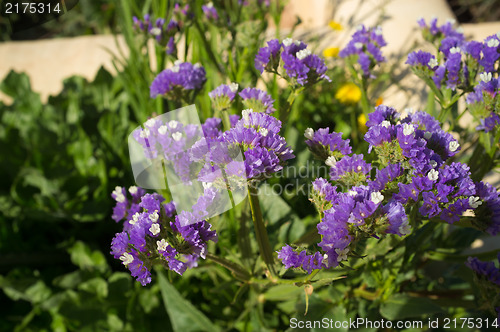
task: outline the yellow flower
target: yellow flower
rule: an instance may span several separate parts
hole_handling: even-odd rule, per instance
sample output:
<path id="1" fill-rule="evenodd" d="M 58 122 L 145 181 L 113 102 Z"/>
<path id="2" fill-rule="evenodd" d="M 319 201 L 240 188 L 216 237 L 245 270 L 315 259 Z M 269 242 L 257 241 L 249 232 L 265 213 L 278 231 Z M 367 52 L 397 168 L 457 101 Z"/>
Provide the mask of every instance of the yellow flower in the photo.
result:
<path id="1" fill-rule="evenodd" d="M 324 49 L 323 54 L 323 55 L 325 58 L 332 57 L 337 57 L 340 49 L 337 47 L 331 47 Z"/>
<path id="2" fill-rule="evenodd" d="M 335 94 L 335 98 L 339 100 L 341 103 L 346 104 L 353 104 L 358 102 L 361 98 L 361 90 L 356 84 L 348 82 L 348 83 L 343 84 Z"/>
<path id="3" fill-rule="evenodd" d="M 365 115 L 364 114 L 360 114 L 357 119 L 358 129 L 360 133 L 366 133 L 368 128 L 367 128 L 366 124 L 367 120 Z"/>
<path id="4" fill-rule="evenodd" d="M 382 104 L 383 103 L 383 99 L 384 98 L 380 97 L 376 100 L 376 105 L 374 106 L 378 106 Z"/>
<path id="5" fill-rule="evenodd" d="M 338 22 L 331 20 L 333 21 L 330 21 L 328 25 L 329 25 L 330 28 L 334 30 L 339 31 L 343 30 L 343 26 Z"/>

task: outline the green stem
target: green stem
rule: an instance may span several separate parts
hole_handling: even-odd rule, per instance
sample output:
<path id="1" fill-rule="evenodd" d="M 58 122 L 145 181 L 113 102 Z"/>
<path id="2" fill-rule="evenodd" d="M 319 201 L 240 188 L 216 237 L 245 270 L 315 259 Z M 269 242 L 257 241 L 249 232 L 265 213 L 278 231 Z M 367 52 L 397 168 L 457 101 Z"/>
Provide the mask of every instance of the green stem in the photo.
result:
<path id="1" fill-rule="evenodd" d="M 368 115 L 371 111 L 371 107 L 368 99 L 367 92 L 366 84 L 366 80 L 363 78 L 361 82 L 361 101 L 360 99 L 362 109 L 366 119 L 368 119 Z"/>
<path id="2" fill-rule="evenodd" d="M 223 124 L 224 130 L 227 131 L 231 129 L 230 119 L 229 114 L 226 108 L 221 111 L 221 116 Z"/>
<path id="3" fill-rule="evenodd" d="M 228 260 L 214 255 L 210 253 L 207 253 L 206 257 L 211 260 L 229 270 L 230 270 L 235 277 L 243 281 L 248 281 L 251 279 L 251 275 L 241 266 Z"/>
<path id="4" fill-rule="evenodd" d="M 272 276 L 275 276 L 276 274 L 274 267 L 274 260 L 272 250 L 270 245 L 266 227 L 265 227 L 257 193 L 257 188 L 249 183 L 248 187 L 248 191 L 249 199 L 256 236 L 257 241 L 261 255 Z"/>

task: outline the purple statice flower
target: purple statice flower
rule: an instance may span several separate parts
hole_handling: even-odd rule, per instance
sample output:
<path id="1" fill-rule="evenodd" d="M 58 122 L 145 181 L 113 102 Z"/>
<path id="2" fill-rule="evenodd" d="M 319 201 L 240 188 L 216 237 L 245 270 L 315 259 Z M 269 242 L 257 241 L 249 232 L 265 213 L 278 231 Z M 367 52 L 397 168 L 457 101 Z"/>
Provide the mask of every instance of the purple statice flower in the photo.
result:
<path id="1" fill-rule="evenodd" d="M 209 4 L 203 5 L 202 4 L 202 8 L 203 12 L 207 19 L 217 21 L 219 17 L 217 11 L 212 2 L 207 3 Z"/>
<path id="2" fill-rule="evenodd" d="M 331 81 L 326 74 L 327 68 L 323 60 L 315 54 L 312 54 L 305 43 L 289 38 L 285 38 L 282 43 L 275 39 L 267 42 L 268 46 L 259 49 L 255 59 L 255 66 L 261 73 L 265 71 L 276 72 L 280 63 L 280 57 L 283 62 L 283 67 L 286 72 L 286 76 L 295 83 L 301 86 L 311 85 L 323 79 Z"/>
<path id="3" fill-rule="evenodd" d="M 304 135 L 306 139 L 306 143 L 313 154 L 317 158 L 324 161 L 331 157 L 338 159 L 342 158 L 343 156 L 351 153 L 353 148 L 349 145 L 350 139 L 342 140 L 342 133 L 330 132 L 328 127 L 326 128 L 321 128 L 315 131 L 311 128 L 306 129 Z"/>
<path id="4" fill-rule="evenodd" d="M 354 154 L 351 156 L 345 156 L 339 161 L 334 164 L 330 169 L 330 176 L 332 180 L 341 181 L 356 174 L 357 176 L 362 175 L 361 177 L 362 181 L 368 177 L 371 170 L 371 164 L 366 163 L 363 158 L 363 155 L 358 155 Z M 359 181 L 355 181 L 356 184 Z"/>
<path id="5" fill-rule="evenodd" d="M 479 220 L 484 220 L 485 224 L 482 228 L 491 235 L 497 235 L 500 231 L 500 192 L 494 187 L 488 183 L 478 182 L 476 185 L 476 198 L 471 199 L 470 204 L 472 208 L 476 208 L 475 214 Z"/>
<path id="6" fill-rule="evenodd" d="M 229 108 L 238 90 L 238 83 L 232 83 L 228 85 L 223 84 L 219 86 L 215 89 L 213 91 L 209 92 L 209 96 L 212 101 L 216 110 L 223 110 Z"/>
<path id="7" fill-rule="evenodd" d="M 380 48 L 387 45 L 382 35 L 382 31 L 380 27 L 369 28 L 367 29 L 364 25 L 360 25 L 352 36 L 346 47 L 339 52 L 339 56 L 343 58 L 351 57 L 355 57 L 363 72 L 363 76 L 373 78 L 375 77 L 371 71 L 377 64 L 387 61 L 381 52 Z"/>
<path id="8" fill-rule="evenodd" d="M 277 110 L 273 107 L 274 99 L 266 92 L 257 88 L 245 88 L 238 94 L 243 100 L 244 105 L 247 109 L 251 109 L 256 112 L 264 112 L 268 114 L 271 114 Z"/>
<path id="9" fill-rule="evenodd" d="M 479 61 L 479 63 L 483 68 L 485 72 L 495 72 L 495 64 L 500 57 L 500 40 L 497 35 L 493 35 L 486 38 L 483 43 L 482 53 L 482 57 Z"/>
<path id="10" fill-rule="evenodd" d="M 179 99 L 179 95 L 183 95 L 190 90 L 201 89 L 206 80 L 206 75 L 205 70 L 201 65 L 197 64 L 194 65 L 188 62 L 184 62 L 176 61 L 173 67 L 160 72 L 153 81 L 150 88 L 150 95 L 152 99 L 160 95 L 175 99 Z"/>
<path id="11" fill-rule="evenodd" d="M 142 196 L 145 194 L 145 190 L 141 188 L 135 186 L 131 186 L 128 190 L 128 192 L 131 196 L 129 200 L 126 189 L 121 187 L 117 186 L 110 196 L 116 201 L 116 205 L 113 209 L 112 219 L 118 222 L 123 219 L 127 220 L 131 218 L 133 214 L 134 214 L 140 210 L 139 204 Z"/>
<path id="12" fill-rule="evenodd" d="M 484 130 L 485 132 L 489 132 L 491 131 L 500 124 L 500 117 L 499 115 L 492 112 L 489 116 L 485 118 L 480 120 L 481 124 L 475 128 L 477 129 L 475 130 Z"/>
<path id="13" fill-rule="evenodd" d="M 266 70 L 267 71 L 275 71 L 279 65 L 281 49 L 282 45 L 278 39 L 274 39 L 267 42 L 267 46 L 260 48 L 255 58 L 255 68 L 262 73 Z"/>
<path id="14" fill-rule="evenodd" d="M 429 22 L 429 26 L 426 22 L 424 18 L 420 18 L 417 22 L 423 31 L 424 38 L 432 42 L 439 39 L 446 37 L 453 38 L 464 41 L 465 38 L 460 28 L 455 28 L 455 20 L 448 20 L 440 26 L 437 25 L 437 18 L 432 18 Z"/>
<path id="15" fill-rule="evenodd" d="M 384 105 L 380 105 L 376 107 L 374 112 L 368 114 L 368 120 L 365 125 L 368 127 L 381 124 L 383 121 L 387 121 L 391 124 L 396 124 L 401 115 L 393 108 Z"/>
<path id="16" fill-rule="evenodd" d="M 313 184 L 313 190 L 317 195 L 322 197 L 327 201 L 331 203 L 335 201 L 338 196 L 337 187 L 332 185 L 332 184 L 325 179 L 323 178 L 318 178 L 313 181 L 312 186 Z"/>
<path id="17" fill-rule="evenodd" d="M 481 57 L 482 45 L 482 43 L 477 41 L 469 41 L 464 43 L 461 47 L 465 54 L 470 56 L 473 60 L 479 61 Z"/>
<path id="18" fill-rule="evenodd" d="M 324 212 L 324 216 L 321 221 L 317 226 L 318 234 L 322 236 L 322 241 L 318 244 L 326 254 L 326 267 L 329 268 L 338 266 L 339 262 L 347 259 L 347 255 L 349 251 L 349 246 L 352 240 L 352 236 L 349 231 L 347 222 L 354 205 L 354 200 L 343 193 L 336 204 L 334 204 L 332 208 Z"/>
<path id="19" fill-rule="evenodd" d="M 447 77 L 446 87 L 450 89 L 455 90 L 457 86 L 460 82 L 460 71 L 462 66 L 462 62 L 461 58 L 462 58 L 461 50 L 458 48 L 451 48 L 445 62 Z"/>
<path id="20" fill-rule="evenodd" d="M 499 268 L 497 268 L 493 262 L 485 262 L 481 261 L 475 257 L 469 257 L 465 265 L 471 269 L 472 269 L 476 276 L 480 279 L 482 279 L 492 283 L 500 287 L 500 272 Z M 500 252 L 498 255 L 498 260 L 500 263 Z"/>
<path id="21" fill-rule="evenodd" d="M 177 49 L 175 43 L 174 37 L 170 37 L 165 48 L 165 50 L 166 54 L 171 55 L 176 53 Z"/>
<path id="22" fill-rule="evenodd" d="M 136 31 L 144 33 L 149 32 L 152 27 L 152 22 L 149 14 L 145 14 L 142 21 L 135 16 L 133 16 L 133 27 Z"/>
<path id="23" fill-rule="evenodd" d="M 408 235 L 411 231 L 411 227 L 408 221 L 408 217 L 403 206 L 400 202 L 395 201 L 391 201 L 386 205 L 382 208 L 382 212 L 385 213 L 388 221 L 388 226 L 385 232 L 389 234 L 395 234 L 401 236 Z"/>
<path id="24" fill-rule="evenodd" d="M 285 245 L 280 251 L 277 251 L 278 255 L 278 259 L 280 259 L 285 267 L 286 268 L 303 268 L 309 275 L 314 270 L 318 269 L 322 269 L 324 267 L 323 260 L 323 256 L 321 253 L 317 252 L 309 256 L 305 250 L 298 253 L 289 245 Z"/>
<path id="25" fill-rule="evenodd" d="M 432 70 L 433 69 L 437 66 L 437 61 L 434 55 L 431 55 L 430 53 L 419 50 L 420 51 L 416 51 L 409 54 L 406 62 L 405 63 L 410 65 L 411 66 L 421 66 Z"/>
<path id="26" fill-rule="evenodd" d="M 294 158 L 293 151 L 287 144 L 285 140 L 279 133 L 281 126 L 281 122 L 275 118 L 267 114 L 254 112 L 251 110 L 243 110 L 242 117 L 231 130 L 224 132 L 222 139 L 230 148 L 235 145 L 242 147 L 245 160 L 244 162 L 246 171 L 247 178 L 256 180 L 281 170 L 286 160 Z"/>
<path id="27" fill-rule="evenodd" d="M 403 169 L 399 163 L 395 164 L 390 164 L 386 167 L 382 169 L 377 169 L 375 179 L 367 182 L 371 190 L 376 191 L 382 191 L 386 187 L 388 183 L 393 181 L 402 175 L 403 175 Z"/>
<path id="28" fill-rule="evenodd" d="M 433 192 L 424 192 L 422 193 L 423 199 L 423 205 L 420 207 L 419 212 L 424 216 L 426 216 L 430 218 L 436 217 L 441 211 L 438 200 L 436 196 Z"/>
<path id="29" fill-rule="evenodd" d="M 124 224 L 124 230 L 116 234 L 111 243 L 111 253 L 114 258 L 121 260 L 131 273 L 143 286 L 151 282 L 151 276 L 150 269 L 153 264 L 160 262 L 171 270 L 182 275 L 187 268 L 197 266 L 196 262 L 199 257 L 205 258 L 208 241 L 217 242 L 217 234 L 205 220 L 196 221 L 190 225 L 181 226 L 180 217 L 187 212 L 183 211 L 179 215 L 175 215 L 175 206 L 173 202 L 163 203 L 164 198 L 158 194 L 145 194 L 137 189 L 133 191 L 132 196 L 140 199 L 139 210 L 133 214 L 129 220 Z M 194 212 L 194 218 L 200 218 L 204 212 L 208 209 L 214 195 L 212 191 L 206 190 L 204 194 L 193 207 Z M 122 191 L 115 190 L 112 195 L 121 200 Z"/>

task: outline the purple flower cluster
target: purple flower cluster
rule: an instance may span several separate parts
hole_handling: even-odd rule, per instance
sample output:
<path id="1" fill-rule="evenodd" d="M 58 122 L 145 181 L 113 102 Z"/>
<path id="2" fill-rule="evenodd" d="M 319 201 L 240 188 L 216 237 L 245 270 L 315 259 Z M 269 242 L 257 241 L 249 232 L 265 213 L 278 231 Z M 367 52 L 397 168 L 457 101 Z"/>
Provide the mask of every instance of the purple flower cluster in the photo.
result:
<path id="1" fill-rule="evenodd" d="M 201 89 L 206 80 L 206 76 L 205 69 L 199 64 L 192 64 L 188 62 L 184 62 L 176 61 L 173 67 L 160 72 L 153 81 L 150 88 L 150 95 L 152 99 L 158 96 L 158 95 L 165 96 L 172 99 L 179 99 L 185 96 L 191 90 Z"/>
<path id="2" fill-rule="evenodd" d="M 432 18 L 428 25 L 424 18 L 420 18 L 417 22 L 422 30 L 424 35 L 425 39 L 433 42 L 437 39 L 448 38 L 446 37 L 453 38 L 464 40 L 464 36 L 460 28 L 455 28 L 455 20 L 449 20 L 440 26 L 437 25 L 437 18 Z"/>
<path id="3" fill-rule="evenodd" d="M 238 90 L 238 83 L 232 83 L 228 85 L 224 84 L 219 86 L 215 89 L 213 91 L 209 92 L 209 96 L 216 110 L 223 110 L 229 108 L 232 102 L 233 101 Z"/>
<path id="4" fill-rule="evenodd" d="M 221 138 L 230 151 L 234 147 L 240 147 L 244 155 L 244 162 L 247 178 L 250 180 L 258 180 L 282 169 L 285 161 L 294 158 L 293 151 L 287 144 L 284 138 L 279 133 L 281 126 L 281 122 L 268 114 L 255 112 L 248 109 L 242 111 L 242 118 L 228 131 L 224 132 Z"/>
<path id="5" fill-rule="evenodd" d="M 485 132 L 489 132 L 495 129 L 500 123 L 500 115 L 488 109 L 491 109 L 491 105 L 496 105 L 500 99 L 500 79 L 492 77 L 492 73 L 480 73 L 480 82 L 474 87 L 474 91 L 468 94 L 466 98 L 467 103 L 471 111 L 485 118 L 480 119 L 481 124 L 475 129 L 480 130 L 484 130 Z"/>
<path id="6" fill-rule="evenodd" d="M 132 193 L 132 201 L 139 202 L 138 207 L 133 211 L 128 211 L 122 218 L 124 222 L 124 230 L 116 234 L 111 243 L 111 253 L 116 259 L 120 259 L 125 266 L 130 270 L 132 276 L 136 278 L 143 286 L 151 282 L 151 268 L 153 264 L 159 264 L 181 275 L 189 268 L 197 266 L 197 261 L 200 257 L 205 258 L 208 241 L 217 242 L 217 232 L 210 230 L 211 226 L 203 219 L 205 215 L 201 211 L 206 211 L 209 205 L 215 201 L 216 193 L 211 189 L 206 189 L 204 194 L 193 207 L 193 212 L 183 211 L 179 214 L 175 215 L 175 207 L 173 203 L 164 203 L 164 198 L 157 194 L 145 194 L 143 189 L 132 187 L 128 190 Z M 112 195 L 119 205 L 122 200 L 127 201 L 126 192 L 121 188 L 116 188 Z M 197 222 L 190 224 L 184 223 L 186 218 L 193 219 Z"/>
<path id="7" fill-rule="evenodd" d="M 473 270 L 478 278 L 483 279 L 496 285 L 500 287 L 500 272 L 499 268 L 497 268 L 493 262 L 483 262 L 475 257 L 469 257 L 466 263 L 466 266 Z M 497 257 L 500 264 L 500 252 Z"/>
<path id="8" fill-rule="evenodd" d="M 206 18 L 210 20 L 216 21 L 220 18 L 219 17 L 218 13 L 212 2 L 207 3 L 209 4 L 203 5 L 202 4 L 202 9 L 204 14 Z"/>
<path id="9" fill-rule="evenodd" d="M 381 51 L 381 47 L 386 46 L 386 43 L 382 35 L 382 31 L 380 27 L 369 28 L 367 29 L 364 25 L 360 25 L 352 36 L 351 39 L 344 49 L 339 52 L 339 56 L 343 58 L 352 57 L 357 60 L 357 62 L 360 66 L 363 72 L 363 76 L 373 78 L 375 77 L 372 72 L 373 68 L 378 64 L 386 61 L 386 60 Z"/>
<path id="10" fill-rule="evenodd" d="M 180 30 L 179 23 L 175 19 L 171 19 L 167 25 L 165 19 L 161 18 L 156 19 L 154 25 L 149 14 L 145 14 L 143 20 L 139 20 L 137 17 L 133 16 L 133 25 L 135 30 L 142 33 L 154 38 L 158 44 L 166 46 L 166 50 L 167 54 L 174 54 L 176 50 L 174 39 L 175 34 Z"/>
<path id="11" fill-rule="evenodd" d="M 311 128 L 307 128 L 304 134 L 308 147 L 316 158 L 325 161 L 330 157 L 337 159 L 339 159 L 346 155 L 350 154 L 353 151 L 349 143 L 349 139 L 345 140 L 342 139 L 342 133 L 329 132 L 329 128 L 321 128 L 315 131 Z"/>
<path id="12" fill-rule="evenodd" d="M 457 222 L 468 209 L 475 212 L 477 227 L 493 235 L 500 233 L 500 193 L 492 186 L 483 182 L 473 183 L 468 165 L 456 162 L 446 163 L 447 159 L 459 152 L 460 146 L 452 136 L 441 129 L 440 123 L 427 113 L 417 112 L 400 119 L 400 115 L 395 109 L 381 105 L 369 117 L 367 124 L 369 129 L 364 138 L 378 155 L 378 163 L 384 167 L 375 171 L 371 165 L 365 162 L 362 155 L 345 155 L 351 151 L 346 148 L 338 161 L 331 156 L 326 159 L 326 163 L 330 167 L 330 178 L 343 186 L 333 186 L 327 179 L 319 178 L 314 181 L 311 199 L 321 214 L 321 221 L 317 226 L 321 241 L 318 245 L 323 250 L 309 255 L 307 251 L 297 252 L 287 245 L 279 251 L 279 257 L 287 267 L 297 268 L 301 267 L 309 273 L 313 269 L 330 268 L 338 265 L 347 258 L 352 249 L 349 244 L 364 237 L 379 237 L 389 233 L 404 236 L 412 232 L 407 211 L 417 210 L 421 216 L 428 218 L 438 218 L 449 223 Z M 340 136 L 331 135 L 327 129 L 322 136 L 337 140 L 332 146 L 336 150 Z M 310 145 L 316 137 L 314 131 L 310 130 L 305 133 Z M 306 257 L 313 259 L 314 263 L 303 263 Z M 318 257 L 323 257 L 322 264 L 319 263 Z M 374 179 L 369 177 L 375 173 Z"/>
<path id="13" fill-rule="evenodd" d="M 283 67 L 286 73 L 286 77 L 291 80 L 293 84 L 297 84 L 301 86 L 311 85 L 323 79 L 331 81 L 326 74 L 327 68 L 323 59 L 319 58 L 316 54 L 312 54 L 307 48 L 306 44 L 300 41 L 287 38 L 280 43 L 279 40 L 275 39 L 267 42 L 267 46 L 260 48 L 255 58 L 255 68 L 261 72 L 267 71 L 270 72 L 276 72 L 280 64 L 280 57 L 283 63 Z"/>
<path id="14" fill-rule="evenodd" d="M 268 93 L 259 89 L 255 88 L 245 88 L 238 94 L 243 100 L 243 104 L 247 109 L 251 109 L 256 112 L 263 112 L 267 114 L 271 114 L 276 111 L 273 105 L 274 101 Z"/>

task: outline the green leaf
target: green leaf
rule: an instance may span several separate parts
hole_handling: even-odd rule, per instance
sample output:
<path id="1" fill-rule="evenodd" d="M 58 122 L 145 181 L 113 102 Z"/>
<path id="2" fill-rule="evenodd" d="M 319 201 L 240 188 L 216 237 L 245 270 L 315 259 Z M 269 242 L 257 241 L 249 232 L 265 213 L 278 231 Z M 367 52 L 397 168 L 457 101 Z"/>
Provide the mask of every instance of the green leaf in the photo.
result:
<path id="1" fill-rule="evenodd" d="M 415 317 L 419 317 L 423 315 L 439 313 L 443 312 L 443 309 L 432 301 L 426 298 L 413 297 L 403 294 L 396 294 L 392 296 L 385 302 L 381 305 L 380 312 L 382 316 L 390 320 L 398 320 Z"/>
<path id="2" fill-rule="evenodd" d="M 273 191 L 272 187 L 266 184 L 259 187 L 259 195 L 261 207 L 263 215 L 265 221 L 267 221 L 271 224 L 273 224 L 288 216 L 292 212 L 291 208 L 277 193 Z"/>
<path id="3" fill-rule="evenodd" d="M 83 269 L 91 269 L 95 268 L 103 272 L 107 267 L 106 259 L 102 253 L 97 250 L 93 251 L 84 243 L 78 240 L 68 251 L 71 256 L 71 261 L 76 265 Z"/>
<path id="4" fill-rule="evenodd" d="M 78 289 L 92 293 L 96 294 L 98 298 L 103 298 L 107 297 L 108 293 L 108 286 L 105 280 L 101 278 L 97 277 L 96 277 L 82 283 L 78 286 Z"/>
<path id="5" fill-rule="evenodd" d="M 159 271 L 158 275 L 159 283 L 165 307 L 170 319 L 174 331 L 180 331 L 184 332 L 195 331 L 205 331 L 207 332 L 220 330 L 201 312 L 188 301 L 184 299 L 174 286 L 169 283 L 163 273 Z"/>

